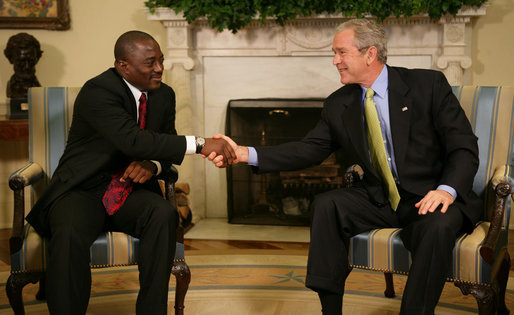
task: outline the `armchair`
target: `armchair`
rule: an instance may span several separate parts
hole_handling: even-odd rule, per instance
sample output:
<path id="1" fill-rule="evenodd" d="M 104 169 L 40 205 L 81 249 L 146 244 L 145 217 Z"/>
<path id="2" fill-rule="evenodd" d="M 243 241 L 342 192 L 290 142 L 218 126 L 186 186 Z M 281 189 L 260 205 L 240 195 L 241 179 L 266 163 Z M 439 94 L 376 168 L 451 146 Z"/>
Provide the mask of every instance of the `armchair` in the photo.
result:
<path id="1" fill-rule="evenodd" d="M 453 253 L 453 266 L 446 280 L 454 282 L 464 295 L 471 294 L 477 299 L 479 314 L 508 314 L 509 311 L 505 304 L 505 293 L 511 261 L 507 248 L 510 213 L 513 197 L 513 182 L 514 112 L 514 87 L 456 86 L 451 88 L 465 111 L 478 138 L 480 165 L 473 184 L 473 190 L 484 199 L 484 208 L 482 221 L 477 224 L 472 234 L 465 234 L 457 239 Z M 411 260 L 409 251 L 404 247 L 399 235 L 401 229 L 385 228 L 365 232 L 353 237 L 350 242 L 349 258 L 351 267 L 382 272 L 385 274 L 386 286 L 385 297 L 395 297 L 392 274 L 408 274 Z M 345 175 L 345 185 L 350 186 L 362 176 L 362 169 L 354 164 Z"/>
<path id="2" fill-rule="evenodd" d="M 28 99 L 29 105 L 29 164 L 10 175 L 9 186 L 14 192 L 14 210 L 13 223 L 10 241 L 11 274 L 6 285 L 6 289 L 10 304 L 15 314 L 25 314 L 21 291 L 26 284 L 40 282 L 40 286 L 36 298 L 41 300 L 45 298 L 44 286 L 47 251 L 47 241 L 39 236 L 29 224 L 25 224 L 25 186 L 31 186 L 31 204 L 34 204 L 48 183 L 64 150 L 66 142 L 68 130 L 71 124 L 73 105 L 80 88 L 76 87 L 38 87 L 29 89 Z M 123 266 L 137 264 L 138 250 L 138 239 L 120 232 L 104 232 L 93 244 L 91 248 L 91 268 L 97 268 Z M 179 225 L 177 232 L 177 244 L 172 273 L 176 277 L 175 300 L 175 314 L 183 314 L 185 296 L 190 282 L 190 271 L 184 259 L 183 228 Z M 178 171 L 172 167 L 160 175 L 162 179 L 163 196 L 176 206 L 175 190 L 174 185 L 178 178 Z"/>

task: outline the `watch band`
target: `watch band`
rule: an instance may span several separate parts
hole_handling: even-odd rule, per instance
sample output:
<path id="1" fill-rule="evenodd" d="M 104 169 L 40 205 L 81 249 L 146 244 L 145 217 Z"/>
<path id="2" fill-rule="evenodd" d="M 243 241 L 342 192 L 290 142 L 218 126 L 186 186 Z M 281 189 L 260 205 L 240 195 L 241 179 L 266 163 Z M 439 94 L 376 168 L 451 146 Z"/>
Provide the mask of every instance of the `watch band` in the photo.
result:
<path id="1" fill-rule="evenodd" d="M 196 149 L 196 154 L 200 154 L 205 144 L 205 139 L 202 137 L 195 137 Z"/>

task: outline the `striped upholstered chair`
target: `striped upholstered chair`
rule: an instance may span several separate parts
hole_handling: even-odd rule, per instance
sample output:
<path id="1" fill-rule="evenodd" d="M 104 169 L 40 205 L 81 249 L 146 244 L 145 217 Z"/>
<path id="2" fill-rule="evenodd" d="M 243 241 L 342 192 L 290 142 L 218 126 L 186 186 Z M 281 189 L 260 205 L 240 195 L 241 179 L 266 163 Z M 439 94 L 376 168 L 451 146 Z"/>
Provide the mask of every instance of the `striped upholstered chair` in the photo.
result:
<path id="1" fill-rule="evenodd" d="M 64 150 L 68 130 L 72 119 L 73 105 L 80 88 L 72 87 L 29 88 L 28 100 L 29 104 L 29 164 L 11 175 L 9 182 L 10 187 L 14 190 L 14 212 L 12 232 L 10 242 L 11 274 L 6 285 L 6 289 L 10 304 L 16 314 L 24 314 L 22 295 L 23 287 L 30 282 L 35 283 L 40 280 L 40 288 L 36 297 L 44 300 L 44 275 L 47 259 L 46 240 L 41 238 L 24 220 L 25 215 L 24 188 L 31 185 L 31 205 L 35 202 L 49 182 L 52 175 Z M 91 268 L 97 268 L 132 265 L 137 263 L 139 240 L 123 233 L 117 232 L 106 232 L 95 241 L 91 248 Z M 175 258 L 172 272 L 176 278 L 175 310 L 176 314 L 183 314 L 184 301 L 190 280 L 190 271 L 184 259 L 183 230 L 180 226 L 177 232 L 177 244 Z M 178 176 L 177 170 L 173 168 L 169 170 L 163 170 L 162 177 L 162 185 L 165 198 L 176 204 L 174 186 Z"/>
<path id="2" fill-rule="evenodd" d="M 512 195 L 514 172 L 513 158 L 514 138 L 514 86 L 503 87 L 461 86 L 452 88 L 472 124 L 473 129 L 478 138 L 480 165 L 473 184 L 473 190 L 484 199 L 483 221 L 477 224 L 472 234 L 465 234 L 457 240 L 453 254 L 453 266 L 447 278 L 460 288 L 463 294 L 471 294 L 477 299 L 479 314 L 509 314 L 505 302 L 505 292 L 511 262 L 507 247 L 510 212 L 513 199 Z M 350 265 L 355 268 L 384 272 L 386 280 L 386 297 L 395 297 L 392 274 L 408 274 L 411 261 L 410 253 L 405 248 L 399 236 L 400 229 L 377 229 L 357 235 L 351 239 L 350 250 Z M 344 178 L 358 180 L 362 168 L 354 166 L 353 174 L 347 173 Z"/>

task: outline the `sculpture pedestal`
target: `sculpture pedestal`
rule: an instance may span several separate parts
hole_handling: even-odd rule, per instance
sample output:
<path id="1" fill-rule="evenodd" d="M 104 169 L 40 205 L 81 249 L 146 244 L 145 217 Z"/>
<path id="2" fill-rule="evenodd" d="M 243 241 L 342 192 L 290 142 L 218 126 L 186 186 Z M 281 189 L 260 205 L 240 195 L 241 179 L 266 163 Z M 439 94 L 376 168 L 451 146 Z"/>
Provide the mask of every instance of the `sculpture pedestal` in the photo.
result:
<path id="1" fill-rule="evenodd" d="M 9 102 L 7 110 L 7 115 L 9 119 L 28 119 L 28 104 L 27 99 L 10 99 Z"/>

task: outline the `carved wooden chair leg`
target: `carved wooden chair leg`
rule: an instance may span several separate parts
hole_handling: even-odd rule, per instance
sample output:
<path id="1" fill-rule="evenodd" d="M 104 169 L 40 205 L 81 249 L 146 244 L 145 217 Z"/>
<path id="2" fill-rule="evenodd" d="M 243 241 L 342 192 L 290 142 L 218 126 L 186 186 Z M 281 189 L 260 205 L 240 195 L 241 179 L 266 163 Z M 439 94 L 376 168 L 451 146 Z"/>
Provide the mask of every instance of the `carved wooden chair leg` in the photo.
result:
<path id="1" fill-rule="evenodd" d="M 393 274 L 388 272 L 384 272 L 385 279 L 386 283 L 386 290 L 384 291 L 384 295 L 389 298 L 391 298 L 395 297 L 394 285 L 393 280 Z"/>
<path id="2" fill-rule="evenodd" d="M 507 283 L 510 269 L 511 265 L 511 259 L 509 253 L 506 251 L 500 268 L 497 275 L 498 287 L 498 300 L 497 302 L 498 308 L 497 310 L 499 315 L 505 315 L 510 313 L 510 312 L 505 303 L 505 296 Z"/>
<path id="3" fill-rule="evenodd" d="M 175 314 L 180 315 L 184 315 L 184 306 L 185 296 L 187 292 L 191 278 L 191 274 L 188 265 L 183 261 L 175 261 L 172 269 L 172 273 L 176 278 L 175 301 Z"/>
<path id="4" fill-rule="evenodd" d="M 22 293 L 24 286 L 30 283 L 35 283 L 40 280 L 43 273 L 39 272 L 29 272 L 25 273 L 13 274 L 10 275 L 6 284 L 6 292 L 11 306 L 13 310 L 15 315 L 25 315 L 24 309 Z"/>
<path id="5" fill-rule="evenodd" d="M 46 273 L 43 273 L 39 282 L 39 289 L 36 295 L 36 299 L 41 301 L 42 300 L 46 300 Z"/>
<path id="6" fill-rule="evenodd" d="M 487 315 L 496 314 L 497 306 L 497 293 L 495 289 L 491 286 L 487 286 L 475 284 L 459 283 L 456 282 L 455 285 L 460 288 L 461 292 L 465 295 L 472 294 L 475 298 L 477 302 L 479 310 L 479 315 Z"/>

